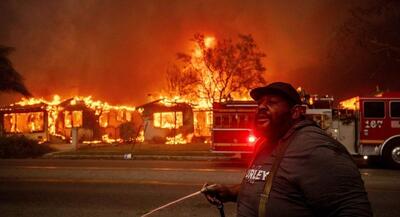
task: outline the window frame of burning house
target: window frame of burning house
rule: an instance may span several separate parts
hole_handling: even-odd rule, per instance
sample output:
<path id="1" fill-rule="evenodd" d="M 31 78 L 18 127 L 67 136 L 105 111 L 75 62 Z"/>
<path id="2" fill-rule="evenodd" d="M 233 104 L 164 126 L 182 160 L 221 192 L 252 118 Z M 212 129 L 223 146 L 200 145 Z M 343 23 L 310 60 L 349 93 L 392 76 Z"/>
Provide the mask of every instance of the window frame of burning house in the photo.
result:
<path id="1" fill-rule="evenodd" d="M 363 114 L 364 118 L 380 119 L 384 119 L 386 117 L 385 106 L 386 108 L 385 101 L 364 101 L 363 104 Z M 374 104 L 376 105 L 373 105 Z"/>
<path id="2" fill-rule="evenodd" d="M 177 129 L 183 126 L 183 112 L 181 111 L 171 111 L 173 112 L 167 111 L 169 112 L 157 112 L 153 113 L 153 126 L 157 128 L 168 129 Z M 167 127 L 170 126 L 172 127 Z M 176 118 L 176 122 L 175 120 Z"/>
<path id="3" fill-rule="evenodd" d="M 44 132 L 45 129 L 44 116 L 45 115 L 43 111 L 38 111 L 34 112 L 30 112 L 12 113 L 4 114 L 3 122 L 4 126 L 4 129 L 6 133 L 37 133 Z M 22 127 L 24 128 L 19 128 L 19 120 L 20 122 L 22 117 L 22 122 L 25 122 L 25 126 Z M 33 128 L 28 126 L 32 124 L 38 129 L 33 130 L 31 129 Z M 11 117 L 7 120 L 7 119 L 8 117 Z M 13 123 L 10 121 L 13 120 Z"/>
<path id="4" fill-rule="evenodd" d="M 105 128 L 107 128 L 109 124 L 109 111 L 104 111 L 99 117 L 99 123 L 100 127 Z"/>
<path id="5" fill-rule="evenodd" d="M 70 128 L 78 128 L 83 126 L 83 111 L 79 110 L 67 110 L 63 112 L 64 116 L 64 127 L 69 129 Z M 77 116 L 75 115 L 76 113 L 77 115 Z M 79 119 L 78 117 L 79 115 Z"/>

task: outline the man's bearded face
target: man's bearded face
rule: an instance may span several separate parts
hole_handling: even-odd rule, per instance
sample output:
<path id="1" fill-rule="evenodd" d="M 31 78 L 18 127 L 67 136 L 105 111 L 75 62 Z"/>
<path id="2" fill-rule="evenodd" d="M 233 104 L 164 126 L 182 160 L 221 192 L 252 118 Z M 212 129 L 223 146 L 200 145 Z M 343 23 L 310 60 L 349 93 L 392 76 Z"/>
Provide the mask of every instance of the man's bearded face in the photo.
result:
<path id="1" fill-rule="evenodd" d="M 278 139 L 282 137 L 290 127 L 292 122 L 291 113 L 291 108 L 288 103 L 284 98 L 279 95 L 271 94 L 267 94 L 259 99 L 257 102 L 258 104 L 258 108 L 256 116 L 255 124 L 257 132 L 266 137 L 272 139 Z"/>

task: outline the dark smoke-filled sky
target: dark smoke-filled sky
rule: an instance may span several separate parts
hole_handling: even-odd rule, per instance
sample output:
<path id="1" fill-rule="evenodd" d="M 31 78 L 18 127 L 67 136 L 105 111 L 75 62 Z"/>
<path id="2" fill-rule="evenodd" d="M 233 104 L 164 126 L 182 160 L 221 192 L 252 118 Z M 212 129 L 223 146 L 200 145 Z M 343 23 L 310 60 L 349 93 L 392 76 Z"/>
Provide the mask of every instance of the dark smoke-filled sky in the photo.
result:
<path id="1" fill-rule="evenodd" d="M 325 82 L 331 75 L 319 72 L 322 60 L 326 57 L 329 42 L 337 28 L 348 15 L 348 10 L 353 5 L 346 0 L 324 0 L 249 1 L 166 0 L 83 0 L 1 0 L 0 5 L 0 44 L 17 48 L 10 57 L 16 69 L 24 76 L 26 85 L 33 95 L 47 97 L 57 93 L 65 97 L 73 95 L 91 95 L 95 98 L 117 104 L 139 105 L 148 101 L 148 94 L 155 93 L 161 90 L 164 84 L 166 68 L 175 61 L 176 52 L 188 52 L 191 48 L 190 38 L 197 32 L 222 38 L 235 38 L 239 33 L 252 35 L 262 51 L 268 55 L 264 61 L 267 81 L 281 80 L 291 82 L 296 86 L 302 86 L 314 93 L 340 95 L 336 84 L 331 83 L 327 86 Z M 20 97 L 20 94 L 4 94 L 0 95 L 0 104 L 8 103 Z"/>

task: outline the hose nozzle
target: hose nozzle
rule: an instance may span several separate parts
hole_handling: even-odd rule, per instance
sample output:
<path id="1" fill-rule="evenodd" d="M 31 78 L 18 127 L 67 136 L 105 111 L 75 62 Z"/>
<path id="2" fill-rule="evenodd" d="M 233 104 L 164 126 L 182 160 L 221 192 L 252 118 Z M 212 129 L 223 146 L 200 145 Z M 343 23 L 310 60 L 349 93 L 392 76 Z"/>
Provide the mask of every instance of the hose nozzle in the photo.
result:
<path id="1" fill-rule="evenodd" d="M 204 184 L 201 190 L 199 191 L 202 193 L 204 193 L 208 191 L 213 190 L 213 187 L 214 189 L 217 185 L 218 184 L 214 184 L 210 185 Z"/>

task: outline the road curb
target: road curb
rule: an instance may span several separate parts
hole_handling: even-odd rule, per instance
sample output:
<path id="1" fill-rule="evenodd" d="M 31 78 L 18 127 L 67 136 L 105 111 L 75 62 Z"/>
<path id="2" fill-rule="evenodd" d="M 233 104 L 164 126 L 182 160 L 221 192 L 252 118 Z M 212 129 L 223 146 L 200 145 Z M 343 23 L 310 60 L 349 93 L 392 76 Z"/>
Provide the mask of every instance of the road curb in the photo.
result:
<path id="1" fill-rule="evenodd" d="M 111 159 L 109 160 L 115 159 L 122 160 L 120 159 L 131 160 L 183 160 L 188 161 L 186 160 L 201 161 L 227 160 L 238 159 L 234 157 L 222 156 L 189 156 L 191 155 L 185 156 L 180 156 L 158 155 L 131 155 L 130 157 L 125 154 L 107 155 L 85 154 L 60 154 L 56 152 L 57 153 L 50 153 L 43 156 L 42 158 L 49 159 Z"/>

